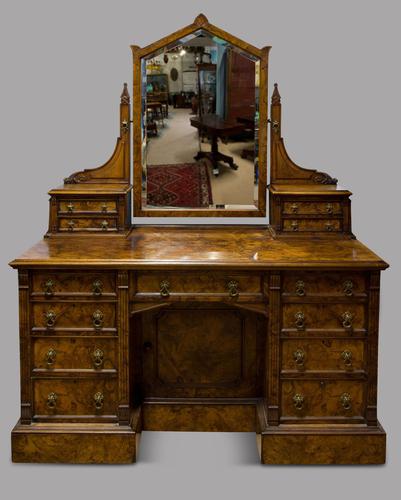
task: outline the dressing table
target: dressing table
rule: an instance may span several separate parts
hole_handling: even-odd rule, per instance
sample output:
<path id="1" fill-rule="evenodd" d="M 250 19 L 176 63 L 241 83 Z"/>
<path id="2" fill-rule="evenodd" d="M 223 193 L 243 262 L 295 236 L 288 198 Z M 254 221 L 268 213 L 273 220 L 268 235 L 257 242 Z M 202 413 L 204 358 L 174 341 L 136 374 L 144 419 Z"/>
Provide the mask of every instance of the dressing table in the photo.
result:
<path id="1" fill-rule="evenodd" d="M 270 106 L 267 99 L 269 47 L 259 49 L 214 26 L 201 14 L 188 26 L 144 48 L 133 46 L 133 111 L 126 83 L 120 98 L 120 134 L 112 157 L 101 167 L 74 172 L 50 192 L 49 225 L 44 239 L 10 263 L 18 271 L 21 386 L 21 415 L 11 434 L 13 462 L 128 463 L 137 461 L 141 431 L 254 431 L 262 464 L 379 464 L 384 462 L 386 435 L 377 418 L 377 385 L 380 272 L 389 266 L 355 238 L 351 229 L 350 191 L 338 187 L 336 179 L 323 172 L 302 168 L 289 159 L 282 136 L 281 97 L 275 84 Z M 172 108 L 156 134 L 148 134 L 149 112 L 146 81 L 153 68 L 169 76 L 174 67 L 180 76 L 169 82 L 170 105 L 176 92 L 194 92 L 189 83 L 205 52 L 216 67 L 216 81 L 208 82 L 214 92 L 214 114 L 238 122 L 238 134 L 218 140 L 219 152 L 234 158 L 238 170 L 220 162 L 217 178 L 210 157 L 218 141 L 190 125 L 198 120 L 190 108 Z M 143 217 L 205 217 L 205 225 L 132 225 L 132 215 Z M 266 217 L 266 190 L 270 225 L 212 225 L 206 217 Z M 187 207 L 178 206 L 181 190 L 195 195 Z M 244 109 L 251 110 L 255 126 L 243 127 Z M 196 193 L 208 191 L 208 206 L 198 206 Z M 154 205 L 150 205 L 147 190 L 157 189 Z M 152 180 L 147 167 L 160 165 Z M 240 82 L 234 94 L 225 83 Z M 243 149 L 255 152 L 242 159 Z"/>

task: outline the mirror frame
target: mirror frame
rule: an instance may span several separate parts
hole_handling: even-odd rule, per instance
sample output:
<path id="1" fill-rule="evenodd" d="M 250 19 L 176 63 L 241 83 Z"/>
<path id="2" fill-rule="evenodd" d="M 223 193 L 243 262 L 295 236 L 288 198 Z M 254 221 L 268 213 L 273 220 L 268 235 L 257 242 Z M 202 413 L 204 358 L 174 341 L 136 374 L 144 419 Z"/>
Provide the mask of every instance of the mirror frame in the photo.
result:
<path id="1" fill-rule="evenodd" d="M 207 19 L 203 14 L 198 14 L 193 23 L 145 47 L 131 46 L 133 58 L 133 175 L 134 217 L 266 217 L 267 181 L 267 139 L 268 105 L 267 91 L 268 87 L 268 61 L 270 46 L 259 49 L 248 43 L 209 23 Z M 142 208 L 142 154 L 141 141 L 141 114 L 142 110 L 141 101 L 141 59 L 161 49 L 165 46 L 201 29 L 215 36 L 225 40 L 244 51 L 260 59 L 259 102 L 259 143 L 258 156 L 259 164 L 258 205 L 253 209 L 214 209 L 206 208 L 202 209 L 180 208 Z"/>

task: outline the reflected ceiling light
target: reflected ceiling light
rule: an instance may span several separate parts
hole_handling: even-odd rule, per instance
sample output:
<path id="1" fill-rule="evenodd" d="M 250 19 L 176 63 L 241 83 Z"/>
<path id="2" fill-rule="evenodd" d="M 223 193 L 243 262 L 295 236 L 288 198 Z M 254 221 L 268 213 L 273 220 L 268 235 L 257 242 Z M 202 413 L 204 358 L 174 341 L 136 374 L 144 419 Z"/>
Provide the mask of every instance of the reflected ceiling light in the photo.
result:
<path id="1" fill-rule="evenodd" d="M 179 53 L 179 54 L 181 57 L 185 55 L 186 54 L 186 50 L 182 47 Z"/>

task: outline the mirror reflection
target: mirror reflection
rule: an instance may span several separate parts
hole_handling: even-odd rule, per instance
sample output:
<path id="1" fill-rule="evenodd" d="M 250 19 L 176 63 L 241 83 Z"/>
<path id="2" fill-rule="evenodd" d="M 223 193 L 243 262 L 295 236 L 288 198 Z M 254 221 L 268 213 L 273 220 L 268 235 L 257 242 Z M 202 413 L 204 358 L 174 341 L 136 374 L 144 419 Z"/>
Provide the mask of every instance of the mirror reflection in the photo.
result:
<path id="1" fill-rule="evenodd" d="M 258 188 L 258 126 L 259 60 L 224 41 L 200 29 L 194 34 L 166 46 L 160 51 L 142 59 L 142 208 L 213 209 L 219 208 L 234 209 L 253 209 L 257 206 Z"/>

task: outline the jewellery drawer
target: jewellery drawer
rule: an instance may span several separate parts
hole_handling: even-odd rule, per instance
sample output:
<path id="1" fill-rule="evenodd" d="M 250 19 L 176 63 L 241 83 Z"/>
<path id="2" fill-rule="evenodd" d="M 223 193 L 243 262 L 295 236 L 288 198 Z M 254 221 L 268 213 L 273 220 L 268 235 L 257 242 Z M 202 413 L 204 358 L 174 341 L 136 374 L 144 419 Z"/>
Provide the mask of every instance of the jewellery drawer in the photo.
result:
<path id="1" fill-rule="evenodd" d="M 282 372 L 304 372 L 315 371 L 319 372 L 332 371 L 341 371 L 350 372 L 363 370 L 365 365 L 365 355 L 364 357 L 365 344 L 363 340 L 333 339 L 286 339 L 282 340 L 281 361 L 281 366 Z"/>
<path id="2" fill-rule="evenodd" d="M 111 416 L 116 416 L 117 412 L 118 397 L 117 382 L 117 378 L 99 378 L 93 379 L 34 379 L 34 413 L 36 419 L 51 417 L 67 417 L 71 418 L 85 415 L 94 417 Z"/>
<path id="3" fill-rule="evenodd" d="M 96 231 L 105 232 L 113 232 L 117 231 L 117 218 L 89 218 L 79 217 L 81 218 L 73 217 L 75 218 L 60 217 L 58 220 L 59 227 L 59 231 L 80 232 L 98 232 Z"/>
<path id="4" fill-rule="evenodd" d="M 91 213 L 106 214 L 117 214 L 117 204 L 115 200 L 103 199 L 105 200 L 81 200 L 83 199 L 75 200 L 60 200 L 58 208 L 58 214 L 62 215 L 69 214 Z"/>
<path id="5" fill-rule="evenodd" d="M 288 215 L 300 214 L 301 215 L 320 215 L 324 216 L 333 215 L 342 215 L 342 205 L 340 202 L 296 201 L 287 201 L 283 203 L 283 214 Z"/>
<path id="6" fill-rule="evenodd" d="M 350 333 L 356 330 L 361 330 L 365 328 L 365 308 L 364 304 L 354 303 L 349 303 L 303 304 L 305 303 L 295 304 L 287 303 L 282 306 L 283 322 L 282 320 L 283 329 L 292 329 L 300 332 L 309 330 L 322 329 L 342 330 Z"/>
<path id="7" fill-rule="evenodd" d="M 360 421 L 363 417 L 364 413 L 365 385 L 365 381 L 347 380 L 286 380 L 281 383 L 281 389 L 282 419 L 291 418 L 301 418 L 305 419 L 312 418 L 353 418 Z"/>
<path id="8" fill-rule="evenodd" d="M 194 272 L 190 271 L 185 273 L 173 272 L 138 272 L 134 278 L 135 282 L 133 286 L 135 299 L 142 297 L 147 298 L 167 299 L 173 297 L 190 298 L 195 295 L 197 297 L 204 296 L 215 297 L 217 301 L 223 298 L 238 300 L 249 300 L 257 298 L 262 300 L 262 279 L 260 274 L 256 273 L 244 273 Z"/>
<path id="9" fill-rule="evenodd" d="M 289 272 L 283 273 L 282 292 L 283 296 L 302 297 L 306 298 L 311 297 L 327 296 L 327 295 L 346 298 L 359 297 L 366 297 L 367 284 L 366 283 L 366 277 L 363 273 L 343 272 L 345 273 L 315 272 L 299 272 L 295 273 Z"/>
<path id="10" fill-rule="evenodd" d="M 342 231 L 342 223 L 341 219 L 309 219 L 283 219 L 283 231 L 286 232 L 338 232 Z"/>
<path id="11" fill-rule="evenodd" d="M 43 272 L 41 271 L 32 273 L 32 296 L 50 298 L 60 295 L 70 295 L 94 297 L 98 298 L 108 296 L 116 297 L 116 281 L 114 273 L 109 273 L 65 272 L 61 271 L 53 272 Z"/>
<path id="12" fill-rule="evenodd" d="M 56 372 L 64 370 L 95 370 L 96 372 L 109 371 L 116 371 L 118 364 L 118 352 L 116 343 L 117 339 L 110 339 L 91 337 L 38 337 L 33 339 L 33 368 L 34 372 Z"/>
<path id="13" fill-rule="evenodd" d="M 111 303 L 68 302 L 40 303 L 32 303 L 32 314 L 33 328 L 43 330 L 51 331 L 55 329 L 91 329 L 99 332 L 115 327 L 115 304 Z"/>

